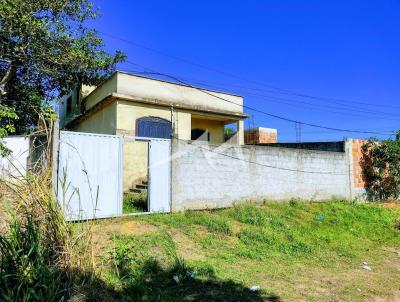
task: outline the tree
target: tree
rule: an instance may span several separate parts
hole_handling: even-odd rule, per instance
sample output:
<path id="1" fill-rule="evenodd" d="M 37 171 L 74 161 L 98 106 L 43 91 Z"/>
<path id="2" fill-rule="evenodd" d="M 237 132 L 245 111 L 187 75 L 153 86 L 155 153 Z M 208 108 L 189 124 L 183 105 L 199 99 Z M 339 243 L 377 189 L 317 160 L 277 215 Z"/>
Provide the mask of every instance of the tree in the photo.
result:
<path id="1" fill-rule="evenodd" d="M 371 200 L 379 200 L 398 199 L 400 195 L 400 131 L 398 131 L 395 139 L 379 141 L 373 138 L 363 145 L 362 149 L 363 153 L 362 163 L 363 169 L 363 174 L 366 185 L 367 196 Z"/>
<path id="2" fill-rule="evenodd" d="M 104 43 L 95 30 L 89 28 L 85 25 L 88 20 L 97 18 L 99 15 L 92 2 L 88 0 L 0 0 L 0 136 L 3 137 L 14 130 L 20 134 L 27 133 L 36 128 L 39 115 L 53 116 L 52 105 L 53 100 L 63 95 L 79 84 L 96 85 L 111 74 L 115 69 L 116 64 L 124 60 L 126 56 L 118 50 L 113 56 L 104 51 Z"/>

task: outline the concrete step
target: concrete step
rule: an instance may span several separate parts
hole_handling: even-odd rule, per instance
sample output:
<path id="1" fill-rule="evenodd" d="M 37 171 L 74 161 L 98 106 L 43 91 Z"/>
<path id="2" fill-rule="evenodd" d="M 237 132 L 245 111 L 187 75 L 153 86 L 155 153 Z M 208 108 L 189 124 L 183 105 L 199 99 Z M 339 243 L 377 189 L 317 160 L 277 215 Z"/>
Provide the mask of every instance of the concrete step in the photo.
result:
<path id="1" fill-rule="evenodd" d="M 138 184 L 134 187 L 136 187 L 136 189 L 147 189 L 148 188 L 147 184 Z"/>
<path id="2" fill-rule="evenodd" d="M 147 191 L 146 189 L 138 189 L 135 188 L 128 190 L 133 193 L 143 193 Z"/>

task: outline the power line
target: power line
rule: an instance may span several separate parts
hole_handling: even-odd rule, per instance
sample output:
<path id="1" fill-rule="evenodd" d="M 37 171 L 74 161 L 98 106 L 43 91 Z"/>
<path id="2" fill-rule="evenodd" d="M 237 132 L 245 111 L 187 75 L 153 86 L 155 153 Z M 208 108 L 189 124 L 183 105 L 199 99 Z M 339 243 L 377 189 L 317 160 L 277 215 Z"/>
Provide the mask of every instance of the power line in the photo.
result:
<path id="1" fill-rule="evenodd" d="M 339 110 L 344 110 L 358 112 L 363 113 L 380 114 L 383 116 L 387 116 L 400 117 L 400 115 L 381 111 L 371 110 L 350 105 L 339 104 L 338 106 L 326 105 L 307 102 L 306 101 L 296 100 L 279 97 L 262 94 L 254 93 L 250 93 L 247 91 L 264 91 L 261 89 L 256 89 L 248 87 L 234 85 L 231 87 L 240 87 L 239 91 L 245 91 L 246 94 L 261 97 L 266 97 L 270 99 L 283 100 L 281 101 L 293 102 L 296 106 L 299 103 L 311 106 L 315 106 L 325 108 L 329 108 Z M 208 86 L 211 87 L 217 87 L 217 89 L 224 89 L 229 91 L 233 91 L 221 84 L 217 84 L 208 82 L 195 80 L 191 80 L 186 78 L 180 77 L 180 78 L 190 82 Z M 238 91 L 237 89 L 234 91 Z"/>
<path id="2" fill-rule="evenodd" d="M 245 105 L 241 105 L 229 100 L 219 96 L 213 94 L 203 89 L 194 86 L 179 79 L 174 76 L 156 71 L 140 65 L 136 63 L 131 62 L 127 60 L 126 62 L 138 66 L 151 71 L 147 72 L 141 72 L 144 74 L 153 75 L 164 76 L 173 80 L 181 84 L 186 86 L 197 90 L 203 93 L 226 102 L 260 113 L 277 119 L 293 123 L 297 123 L 302 125 L 307 126 L 329 130 L 334 131 L 351 133 L 370 134 L 378 135 L 381 134 L 393 134 L 393 131 L 387 132 L 366 131 L 351 129 L 346 129 L 331 127 L 295 120 L 282 116 L 266 112 L 262 110 L 252 107 Z"/>
<path id="3" fill-rule="evenodd" d="M 392 114 L 383 112 L 368 110 L 364 110 L 348 109 L 342 105 L 340 107 L 318 104 L 297 100 L 283 98 L 274 96 L 274 97 L 266 95 L 253 93 L 245 92 L 247 96 L 248 95 L 263 98 L 268 98 L 268 102 L 272 102 L 292 106 L 299 106 L 298 103 L 303 104 L 305 109 L 310 109 L 342 115 L 358 117 L 365 118 L 371 118 L 396 121 L 400 121 L 400 115 Z M 221 87 L 226 91 L 227 87 L 210 85 L 209 83 L 197 81 L 197 83 L 211 87 L 219 87 L 216 89 L 221 89 Z M 179 75 L 179 79 L 187 81 L 194 82 L 194 81 L 186 79 L 180 76 Z M 133 73 L 141 73 L 141 71 L 134 70 Z M 351 112 L 362 113 L 366 114 L 354 114 Z M 394 118 L 398 117 L 399 119 Z M 177 77 L 176 75 L 173 76 Z"/>
<path id="4" fill-rule="evenodd" d="M 299 97 L 312 99 L 340 103 L 352 103 L 362 105 L 372 106 L 381 108 L 384 107 L 395 109 L 400 109 L 400 107 L 398 106 L 387 105 L 356 101 L 338 98 L 332 98 L 328 97 L 316 96 L 287 89 L 278 87 L 268 84 L 253 80 L 248 79 L 244 77 L 233 74 L 214 68 L 209 67 L 186 59 L 181 58 L 177 56 L 169 54 L 133 41 L 114 35 L 101 31 L 98 32 L 113 39 L 118 40 L 131 45 L 171 58 L 200 68 L 221 74 L 230 77 L 234 78 L 254 84 L 258 86 L 264 86 L 274 90 L 276 94 L 277 93 L 297 96 Z"/>

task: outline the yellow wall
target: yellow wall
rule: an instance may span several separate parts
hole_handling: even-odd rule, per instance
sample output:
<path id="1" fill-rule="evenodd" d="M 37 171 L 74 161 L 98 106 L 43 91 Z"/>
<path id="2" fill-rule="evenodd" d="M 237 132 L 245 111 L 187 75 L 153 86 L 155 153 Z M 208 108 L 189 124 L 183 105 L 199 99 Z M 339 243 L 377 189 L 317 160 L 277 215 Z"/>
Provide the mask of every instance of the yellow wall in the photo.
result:
<path id="1" fill-rule="evenodd" d="M 117 107 L 115 101 L 103 108 L 97 112 L 89 116 L 75 127 L 74 130 L 80 132 L 98 133 L 107 134 L 116 134 L 117 114 Z"/>
<path id="2" fill-rule="evenodd" d="M 166 107 L 162 107 L 140 103 L 135 103 L 135 102 L 119 100 L 117 107 L 117 132 L 121 134 L 135 135 L 135 131 L 136 119 L 147 116 L 154 116 L 166 119 L 166 120 L 171 121 L 171 109 Z M 179 138 L 187 140 L 191 139 L 191 115 L 190 113 L 174 110 L 172 114 L 174 125 L 174 129 Z"/>
<path id="3" fill-rule="evenodd" d="M 132 141 L 132 138 L 126 138 L 124 140 L 124 179 L 123 181 L 124 191 L 126 191 L 138 184 L 143 180 L 147 178 L 148 152 L 148 142 Z M 146 116 L 154 116 L 163 118 L 167 120 L 171 121 L 171 108 L 158 107 L 129 101 L 118 100 L 117 105 L 117 134 L 124 135 L 135 136 L 135 131 L 136 119 Z M 178 112 L 174 111 L 172 115 L 173 117 L 175 130 L 179 137 L 183 139 L 190 139 L 191 129 L 191 114 L 183 112 Z"/>
<path id="4" fill-rule="evenodd" d="M 127 191 L 132 188 L 137 184 L 140 184 L 143 180 L 147 180 L 148 158 L 148 142 L 125 139 L 124 142 L 124 152 L 123 156 L 124 160 L 123 169 L 124 174 L 123 185 L 123 190 Z"/>
<path id="5" fill-rule="evenodd" d="M 192 130 L 193 129 L 202 129 L 207 130 L 210 134 L 210 142 L 219 144 L 224 142 L 224 123 L 220 121 L 211 120 L 203 119 L 194 119 L 193 117 L 191 125 Z"/>

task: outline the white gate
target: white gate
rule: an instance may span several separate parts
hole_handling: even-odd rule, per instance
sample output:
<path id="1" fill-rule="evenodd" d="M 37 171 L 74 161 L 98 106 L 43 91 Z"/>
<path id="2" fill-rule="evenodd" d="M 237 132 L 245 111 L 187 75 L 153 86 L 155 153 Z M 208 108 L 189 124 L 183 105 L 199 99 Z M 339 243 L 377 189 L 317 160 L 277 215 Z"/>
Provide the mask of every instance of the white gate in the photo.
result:
<path id="1" fill-rule="evenodd" d="M 61 131 L 60 136 L 59 162 L 58 173 L 58 188 L 57 192 L 58 200 L 64 211 L 67 220 L 78 220 L 100 218 L 113 217 L 122 215 L 122 140 L 119 136 Z"/>
<path id="2" fill-rule="evenodd" d="M 149 196 L 150 212 L 170 212 L 171 208 L 170 203 L 171 198 L 170 183 L 170 152 L 171 144 L 169 139 L 157 139 L 151 138 L 149 142 Z"/>

